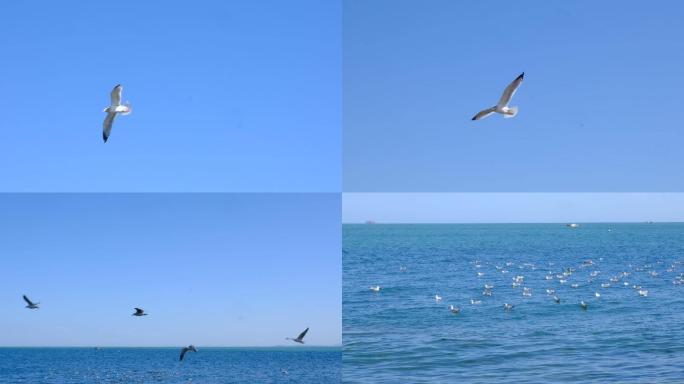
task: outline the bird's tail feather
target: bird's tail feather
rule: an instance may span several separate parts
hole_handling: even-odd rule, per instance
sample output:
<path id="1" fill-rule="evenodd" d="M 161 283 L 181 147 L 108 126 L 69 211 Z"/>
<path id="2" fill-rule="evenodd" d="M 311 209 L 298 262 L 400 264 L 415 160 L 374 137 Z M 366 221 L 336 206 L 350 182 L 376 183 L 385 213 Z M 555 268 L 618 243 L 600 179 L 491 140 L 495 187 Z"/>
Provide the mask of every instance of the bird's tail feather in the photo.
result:
<path id="1" fill-rule="evenodd" d="M 504 114 L 504 118 L 511 118 L 517 115 L 518 111 L 518 107 L 516 106 L 512 107 L 509 107 L 507 112 Z"/>

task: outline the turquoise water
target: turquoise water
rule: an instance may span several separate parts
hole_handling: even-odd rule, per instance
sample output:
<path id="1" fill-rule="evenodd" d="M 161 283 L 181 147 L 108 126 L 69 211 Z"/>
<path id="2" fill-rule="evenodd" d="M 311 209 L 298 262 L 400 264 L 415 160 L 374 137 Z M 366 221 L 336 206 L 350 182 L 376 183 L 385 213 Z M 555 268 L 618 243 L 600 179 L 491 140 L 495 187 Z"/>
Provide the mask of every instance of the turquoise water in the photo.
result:
<path id="1" fill-rule="evenodd" d="M 684 382 L 684 224 L 586 224 L 574 230 L 561 224 L 446 225 L 377 225 L 344 225 L 343 233 L 343 382 L 373 383 L 420 382 L 478 383 L 619 382 Z M 557 305 L 545 289 L 554 289 L 561 302 Z M 491 297 L 483 295 L 485 284 L 494 286 Z M 449 304 L 459 306 L 462 312 L 454 315 L 448 309 Z M 504 312 L 503 303 L 515 304 L 513 311 Z M 520 287 L 513 287 L 515 276 L 522 276 Z M 369 286 L 381 286 L 380 292 L 371 292 Z M 588 310 L 581 310 L 580 301 L 588 303 Z M 523 296 L 523 288 L 528 288 L 531 296 Z M 470 304 L 470 299 L 481 300 L 479 305 Z M 440 303 L 435 300 L 435 294 L 442 296 Z"/>
<path id="2" fill-rule="evenodd" d="M 178 362 L 180 348 L 0 348 L 0 382 L 5 383 L 195 383 L 340 383 L 341 353 L 339 348 L 200 348 L 197 353 L 188 353 L 182 362 Z"/>

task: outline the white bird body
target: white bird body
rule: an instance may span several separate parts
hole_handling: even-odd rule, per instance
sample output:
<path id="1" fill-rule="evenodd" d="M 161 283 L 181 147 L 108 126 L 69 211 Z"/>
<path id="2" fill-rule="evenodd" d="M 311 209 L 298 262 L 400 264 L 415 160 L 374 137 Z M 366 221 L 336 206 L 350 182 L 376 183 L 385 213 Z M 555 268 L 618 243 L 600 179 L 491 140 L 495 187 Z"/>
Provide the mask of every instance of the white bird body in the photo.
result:
<path id="1" fill-rule="evenodd" d="M 372 286 L 371 285 L 370 290 L 374 292 L 379 292 L 381 290 L 380 286 Z"/>
<path id="2" fill-rule="evenodd" d="M 442 300 L 442 297 L 437 294 L 435 296 L 435 301 L 438 302 Z"/>
<path id="3" fill-rule="evenodd" d="M 456 314 L 460 313 L 460 308 L 458 307 L 453 306 L 455 305 L 450 305 L 449 309 L 452 313 Z"/>
<path id="4" fill-rule="evenodd" d="M 516 116 L 518 112 L 518 107 L 515 106 L 511 107 L 507 106 L 520 85 L 524 77 L 524 72 L 507 86 L 502 95 L 497 105 L 481 111 L 474 116 L 471 120 L 480 120 L 494 113 L 502 114 L 506 118 L 510 118 Z"/>
<path id="5" fill-rule="evenodd" d="M 108 113 L 103 123 L 103 139 L 105 143 L 106 143 L 111 132 L 113 121 L 117 114 L 126 115 L 130 114 L 132 110 L 130 103 L 122 104 L 121 101 L 121 96 L 123 88 L 120 84 L 115 86 L 111 93 L 111 105 L 106 108 L 102 111 Z"/>

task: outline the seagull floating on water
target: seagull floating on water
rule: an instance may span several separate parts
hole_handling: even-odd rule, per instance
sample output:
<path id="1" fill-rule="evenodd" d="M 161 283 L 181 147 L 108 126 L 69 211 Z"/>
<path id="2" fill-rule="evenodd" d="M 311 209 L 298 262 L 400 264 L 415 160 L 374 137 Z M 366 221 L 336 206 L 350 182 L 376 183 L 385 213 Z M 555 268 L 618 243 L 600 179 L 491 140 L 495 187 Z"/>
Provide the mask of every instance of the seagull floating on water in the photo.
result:
<path id="1" fill-rule="evenodd" d="M 379 292 L 381 288 L 379 287 L 381 286 L 372 286 L 371 285 L 370 290 L 374 292 Z"/>
<path id="2" fill-rule="evenodd" d="M 179 361 L 182 361 L 185 355 L 188 351 L 197 352 L 197 350 L 195 346 L 194 345 L 190 345 L 186 347 L 183 347 L 180 354 Z"/>
<path id="3" fill-rule="evenodd" d="M 286 340 L 291 340 L 298 343 L 303 344 L 304 344 L 303 338 L 304 338 L 307 333 L 309 329 L 308 326 L 304 331 L 299 334 L 297 338 L 291 339 L 293 338 L 286 338 Z"/>
<path id="4" fill-rule="evenodd" d="M 455 305 L 450 305 L 449 309 L 452 313 L 456 314 L 460 313 L 460 308 L 458 307 L 453 306 Z"/>
<path id="5" fill-rule="evenodd" d="M 144 314 L 144 310 L 136 307 L 135 309 L 135 313 L 132 314 L 132 316 L 146 316 L 149 314 L 145 313 Z"/>
<path id="6" fill-rule="evenodd" d="M 588 306 L 583 300 L 582 302 L 581 300 L 580 305 L 583 310 L 585 310 L 589 307 Z"/>
<path id="7" fill-rule="evenodd" d="M 472 305 L 479 305 L 483 302 L 480 300 L 472 299 L 470 300 L 471 304 Z"/>
<path id="8" fill-rule="evenodd" d="M 122 104 L 121 102 L 121 98 L 123 87 L 118 83 L 111 92 L 111 105 L 103 110 L 103 112 L 107 112 L 107 115 L 104 121 L 103 126 L 103 139 L 106 144 L 111 132 L 113 121 L 117 114 L 127 115 L 131 113 L 132 109 L 130 103 Z"/>
<path id="9" fill-rule="evenodd" d="M 498 113 L 503 114 L 505 118 L 514 117 L 518 111 L 518 107 L 509 107 L 508 105 L 511 99 L 520 85 L 524 77 L 524 71 L 511 83 L 505 89 L 497 105 L 481 111 L 474 116 L 471 120 L 480 120 L 494 113 Z"/>
<path id="10" fill-rule="evenodd" d="M 442 300 L 442 297 L 437 294 L 435 296 L 435 301 L 438 302 Z"/>
<path id="11" fill-rule="evenodd" d="M 513 309 L 514 308 L 514 304 L 504 303 L 503 307 L 505 311 L 509 311 Z"/>
<path id="12" fill-rule="evenodd" d="M 23 298 L 26 303 L 27 303 L 26 308 L 33 309 L 39 309 L 39 305 L 38 307 L 39 302 L 34 303 L 25 295 L 23 295 Z"/>
<path id="13" fill-rule="evenodd" d="M 559 304 L 560 303 L 560 299 L 559 297 L 554 295 L 553 299 L 555 303 Z"/>

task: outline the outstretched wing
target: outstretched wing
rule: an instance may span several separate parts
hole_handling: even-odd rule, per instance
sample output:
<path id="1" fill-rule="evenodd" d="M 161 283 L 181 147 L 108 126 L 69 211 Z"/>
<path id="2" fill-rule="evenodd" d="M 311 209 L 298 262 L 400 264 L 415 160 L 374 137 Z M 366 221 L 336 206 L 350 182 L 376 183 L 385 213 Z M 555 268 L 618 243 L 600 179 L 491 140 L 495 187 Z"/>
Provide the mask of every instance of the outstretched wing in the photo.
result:
<path id="1" fill-rule="evenodd" d="M 142 314 L 144 312 L 143 309 L 139 308 L 135 307 L 137 308 L 134 308 L 136 312 L 136 314 Z"/>
<path id="2" fill-rule="evenodd" d="M 307 333 L 309 329 L 310 328 L 306 328 L 302 333 L 301 332 L 297 339 L 302 340 L 305 336 Z"/>
<path id="3" fill-rule="evenodd" d="M 103 123 L 103 139 L 105 143 L 106 143 L 111 132 L 113 122 L 116 115 L 116 113 L 109 112 L 106 117 Z"/>
<path id="4" fill-rule="evenodd" d="M 34 304 L 35 303 L 31 302 L 29 298 L 25 295 L 23 295 L 23 298 L 28 305 L 33 306 Z"/>
<path id="5" fill-rule="evenodd" d="M 497 106 L 502 107 L 507 106 L 513 96 L 520 85 L 524 77 L 524 72 L 518 76 L 514 81 L 507 86 L 502 95 L 497 105 Z"/>
<path id="6" fill-rule="evenodd" d="M 111 105 L 112 105 L 116 106 L 121 104 L 121 96 L 123 87 L 119 84 L 115 86 L 111 92 Z"/>
<path id="7" fill-rule="evenodd" d="M 496 108 L 497 107 L 493 107 L 486 109 L 476 114 L 472 119 L 473 120 L 478 120 L 486 117 L 495 112 Z"/>
<path id="8" fill-rule="evenodd" d="M 188 350 L 187 346 L 186 348 L 185 346 L 181 351 L 179 361 L 182 361 L 185 355 Z"/>

